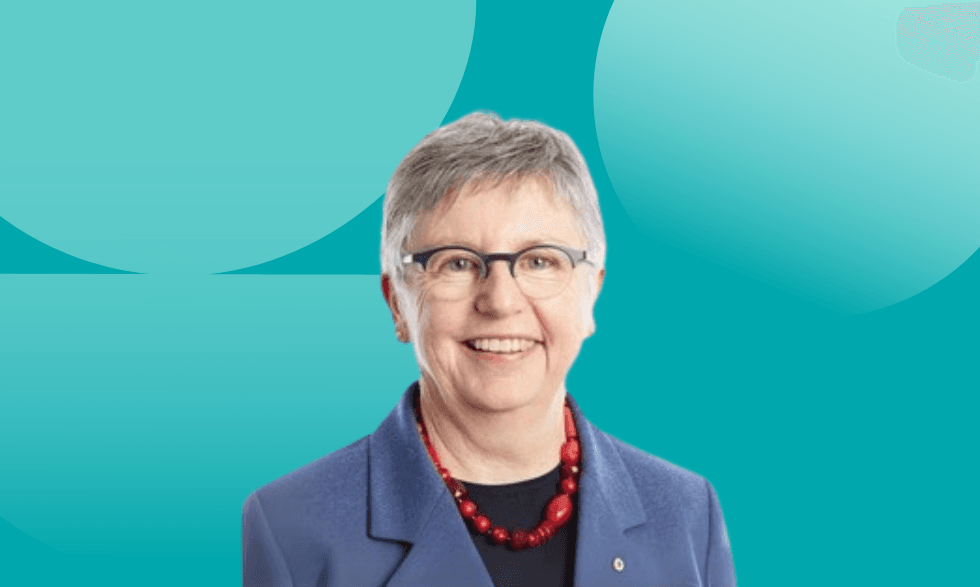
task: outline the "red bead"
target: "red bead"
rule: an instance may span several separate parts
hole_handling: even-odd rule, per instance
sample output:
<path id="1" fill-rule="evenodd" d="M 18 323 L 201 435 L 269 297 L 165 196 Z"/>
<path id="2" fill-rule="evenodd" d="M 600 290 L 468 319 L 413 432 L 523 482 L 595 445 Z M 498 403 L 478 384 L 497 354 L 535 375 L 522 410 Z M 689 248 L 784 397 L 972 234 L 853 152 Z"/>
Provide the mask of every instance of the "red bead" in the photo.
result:
<path id="1" fill-rule="evenodd" d="M 538 524 L 538 528 L 543 535 L 548 539 L 552 538 L 556 534 L 559 529 L 559 527 L 552 522 L 548 520 L 544 520 Z"/>
<path id="2" fill-rule="evenodd" d="M 578 440 L 572 438 L 561 445 L 560 458 L 563 463 L 570 465 L 577 465 L 580 460 L 580 448 Z"/>
<path id="3" fill-rule="evenodd" d="M 459 501 L 466 498 L 467 492 L 464 486 L 460 482 L 453 478 L 451 478 L 446 484 L 451 494 L 455 500 Z"/>
<path id="4" fill-rule="evenodd" d="M 445 483 L 448 483 L 452 478 L 448 470 L 443 467 L 439 467 L 439 473 L 441 477 Z"/>
<path id="5" fill-rule="evenodd" d="M 565 434 L 567 438 L 573 437 L 577 437 L 577 430 L 575 424 L 573 415 L 571 410 L 566 404 L 565 411 Z"/>
<path id="6" fill-rule="evenodd" d="M 469 519 L 473 517 L 477 512 L 477 504 L 474 502 L 469 500 L 465 500 L 460 503 L 458 507 L 461 514 L 464 519 Z"/>
<path id="7" fill-rule="evenodd" d="M 560 476 L 563 478 L 570 477 L 574 477 L 579 474 L 580 468 L 576 465 L 572 465 L 562 464 L 560 471 Z"/>
<path id="8" fill-rule="evenodd" d="M 527 547 L 528 533 L 519 528 L 515 528 L 510 541 L 511 548 L 515 550 L 520 550 Z"/>
<path id="9" fill-rule="evenodd" d="M 559 494 L 551 498 L 545 508 L 545 518 L 560 527 L 567 523 L 571 515 L 572 509 L 572 502 L 570 497 L 565 494 Z"/>
<path id="10" fill-rule="evenodd" d="M 542 545 L 547 541 L 545 536 L 542 533 L 537 527 L 530 531 L 529 536 L 529 546 L 531 541 L 531 537 L 535 538 L 534 539 L 535 543 L 534 547 L 538 547 Z"/>
<path id="11" fill-rule="evenodd" d="M 572 495 L 576 492 L 578 488 L 578 484 L 574 477 L 566 477 L 560 481 L 559 486 L 559 491 L 564 494 Z"/>
<path id="12" fill-rule="evenodd" d="M 499 526 L 492 528 L 490 535 L 493 542 L 498 545 L 502 545 L 506 543 L 510 538 L 509 533 L 506 528 Z"/>
<path id="13" fill-rule="evenodd" d="M 476 530 L 481 534 L 485 534 L 489 531 L 491 527 L 491 523 L 488 517 L 481 514 L 477 514 L 472 520 L 473 525 Z"/>

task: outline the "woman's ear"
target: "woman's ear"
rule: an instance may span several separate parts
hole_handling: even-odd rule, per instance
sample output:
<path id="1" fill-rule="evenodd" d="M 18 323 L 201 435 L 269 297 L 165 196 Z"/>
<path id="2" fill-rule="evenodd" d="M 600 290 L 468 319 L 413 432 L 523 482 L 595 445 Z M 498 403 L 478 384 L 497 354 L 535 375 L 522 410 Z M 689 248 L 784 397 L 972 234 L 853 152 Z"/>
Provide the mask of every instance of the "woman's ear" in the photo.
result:
<path id="1" fill-rule="evenodd" d="M 381 274 L 381 287 L 384 298 L 391 312 L 396 331 L 396 336 L 400 342 L 409 342 L 410 338 L 406 322 L 399 306 L 399 303 L 393 278 L 389 274 Z"/>
<path id="2" fill-rule="evenodd" d="M 599 269 L 595 274 L 594 278 L 590 277 L 588 281 L 589 287 L 589 302 L 586 308 L 585 321 L 586 319 L 586 338 L 595 333 L 596 328 L 594 316 L 594 306 L 596 302 L 604 281 L 605 269 Z"/>

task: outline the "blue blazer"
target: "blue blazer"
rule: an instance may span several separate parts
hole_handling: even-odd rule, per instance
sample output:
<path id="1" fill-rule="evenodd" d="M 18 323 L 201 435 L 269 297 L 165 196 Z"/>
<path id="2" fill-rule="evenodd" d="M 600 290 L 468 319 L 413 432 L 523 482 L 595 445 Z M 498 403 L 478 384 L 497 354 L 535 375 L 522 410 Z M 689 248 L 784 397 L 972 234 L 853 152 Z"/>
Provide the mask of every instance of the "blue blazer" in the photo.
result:
<path id="1" fill-rule="evenodd" d="M 380 427 L 371 435 L 260 488 L 247 499 L 243 512 L 243 584 L 247 587 L 271 586 L 292 587 L 493 587 L 491 579 L 450 494 L 430 462 L 416 429 L 411 400 L 418 383 L 412 385 Z M 583 449 L 583 470 L 580 485 L 574 586 L 693 587 L 735 587 L 735 579 L 729 543 L 719 503 L 711 485 L 703 478 L 607 436 L 584 419 L 576 403 L 571 401 Z"/>

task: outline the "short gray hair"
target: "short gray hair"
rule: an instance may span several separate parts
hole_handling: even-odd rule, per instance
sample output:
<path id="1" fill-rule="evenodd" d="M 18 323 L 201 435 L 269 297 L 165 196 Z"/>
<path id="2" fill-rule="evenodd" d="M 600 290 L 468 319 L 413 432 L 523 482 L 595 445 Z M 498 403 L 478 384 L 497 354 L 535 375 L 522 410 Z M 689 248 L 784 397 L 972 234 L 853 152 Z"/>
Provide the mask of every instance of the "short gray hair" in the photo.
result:
<path id="1" fill-rule="evenodd" d="M 550 180 L 557 194 L 571 205 L 588 244 L 588 253 L 599 269 L 604 265 L 606 242 L 596 190 L 583 157 L 568 135 L 536 121 L 513 119 L 505 121 L 495 114 L 476 112 L 435 130 L 420 141 L 403 159 L 393 174 L 387 188 L 384 201 L 381 252 L 382 272 L 394 277 L 403 275 L 401 262 L 402 250 L 413 230 L 419 216 L 435 208 L 446 195 L 460 190 L 470 182 L 493 182 L 494 187 L 507 180 L 540 177 Z"/>

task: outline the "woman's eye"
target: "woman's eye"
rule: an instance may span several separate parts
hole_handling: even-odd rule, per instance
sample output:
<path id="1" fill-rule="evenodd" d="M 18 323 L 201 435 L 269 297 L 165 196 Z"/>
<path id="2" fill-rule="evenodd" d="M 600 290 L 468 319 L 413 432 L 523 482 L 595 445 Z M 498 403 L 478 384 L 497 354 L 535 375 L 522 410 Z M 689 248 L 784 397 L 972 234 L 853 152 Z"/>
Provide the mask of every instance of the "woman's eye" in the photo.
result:
<path id="1" fill-rule="evenodd" d="M 548 269 L 551 265 L 551 260 L 545 257 L 539 256 L 534 256 L 536 257 L 531 257 L 528 261 L 530 268 L 535 269 Z"/>
<path id="2" fill-rule="evenodd" d="M 472 266 L 472 262 L 470 259 L 462 258 L 457 258 L 449 260 L 445 267 L 450 271 L 458 272 L 471 270 Z"/>

